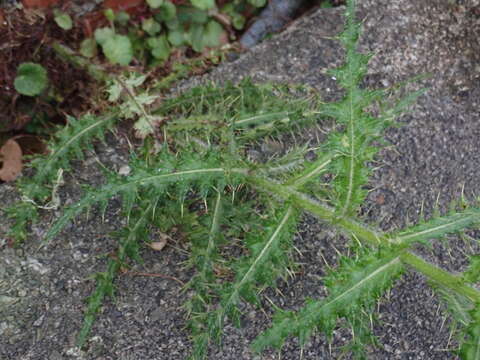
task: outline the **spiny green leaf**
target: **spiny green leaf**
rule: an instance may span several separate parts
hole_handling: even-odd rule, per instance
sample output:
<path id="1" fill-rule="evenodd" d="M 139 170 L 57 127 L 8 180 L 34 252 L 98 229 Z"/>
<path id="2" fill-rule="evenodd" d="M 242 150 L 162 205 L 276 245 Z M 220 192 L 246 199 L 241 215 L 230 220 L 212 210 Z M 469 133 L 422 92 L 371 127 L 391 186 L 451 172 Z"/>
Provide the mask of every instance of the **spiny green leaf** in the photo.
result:
<path id="1" fill-rule="evenodd" d="M 234 265 L 236 269 L 236 274 L 235 281 L 231 284 L 226 285 L 221 295 L 220 306 L 215 312 L 210 330 L 212 338 L 217 340 L 222 328 L 226 315 L 230 318 L 234 324 L 239 325 L 239 312 L 237 306 L 241 299 L 257 304 L 258 302 L 256 287 L 272 285 L 276 280 L 283 267 L 278 264 L 285 264 L 285 251 L 281 250 L 285 243 L 291 239 L 297 220 L 296 212 L 290 205 L 288 208 L 269 225 L 265 227 L 269 236 L 262 240 L 257 234 L 253 234 L 248 244 L 251 254 L 249 257 L 242 258 Z"/>
<path id="2" fill-rule="evenodd" d="M 389 236 L 394 243 L 403 244 L 411 244 L 426 241 L 458 231 L 466 229 L 480 222 L 480 209 L 476 208 L 470 208 L 465 211 L 441 217 L 437 217 L 425 222 L 391 234 Z"/>
<path id="3" fill-rule="evenodd" d="M 293 127 L 302 128 L 319 120 L 319 116 L 315 113 L 314 109 L 321 105 L 317 94 L 302 86 L 259 84 L 253 84 L 251 80 L 246 78 L 237 85 L 228 83 L 223 87 L 212 85 L 194 88 L 173 99 L 166 99 L 158 109 L 152 112 L 168 117 L 172 117 L 173 121 L 167 123 L 167 132 L 175 136 L 183 131 L 191 133 L 194 128 L 199 131 L 195 134 L 206 142 L 213 137 L 218 138 L 224 137 L 229 138 L 232 130 L 239 133 L 235 140 L 240 145 L 247 142 L 267 136 L 274 136 Z M 209 112 L 204 112 L 205 107 Z"/>
<path id="4" fill-rule="evenodd" d="M 66 209 L 47 234 L 49 240 L 69 221 L 89 207 L 97 204 L 104 209 L 112 197 L 120 196 L 124 213 L 135 221 L 153 199 L 155 215 L 138 222 L 139 229 L 126 228 L 121 236 L 118 259 L 111 259 L 106 271 L 97 275 L 97 288 L 90 298 L 80 338 L 86 339 L 104 297 L 114 295 L 114 275 L 129 256 L 139 260 L 138 242 L 150 223 L 161 227 L 181 223 L 181 230 L 192 241 L 190 263 L 198 270 L 187 286 L 194 293 L 184 306 L 188 313 L 193 345 L 192 359 L 204 359 L 212 340 L 220 340 L 226 318 L 239 326 L 241 315 L 239 304 L 244 301 L 259 305 L 261 289 L 275 284 L 289 266 L 288 254 L 297 221 L 297 209 L 310 211 L 323 221 L 345 232 L 359 243 L 368 243 L 373 249 L 360 247 L 352 258 L 342 258 L 339 266 L 323 280 L 329 292 L 326 299 L 311 300 L 298 312 L 279 311 L 275 317 L 273 327 L 255 341 L 255 350 L 281 345 L 289 335 L 298 336 L 302 346 L 317 328 L 330 336 L 336 325 L 348 325 L 354 335 L 350 348 L 356 355 L 365 357 L 365 344 L 374 343 L 369 317 L 378 298 L 391 286 L 406 264 L 435 281 L 449 292 L 448 300 L 467 329 L 461 353 L 476 357 L 478 346 L 478 321 L 468 311 L 468 301 L 478 302 L 479 292 L 467 282 L 477 281 L 478 263 L 474 256 L 470 268 L 461 276 L 455 276 L 424 261 L 406 250 L 414 243 L 464 229 L 478 223 L 478 209 L 469 209 L 386 235 L 352 218 L 366 195 L 365 185 L 371 172 L 367 166 L 377 152 L 384 129 L 420 95 L 422 90 L 400 99 L 389 97 L 395 89 L 368 90 L 361 86 L 371 54 L 356 53 L 361 26 L 354 19 L 354 0 L 348 0 L 346 29 L 337 37 L 346 48 L 345 65 L 330 72 L 346 90 L 344 98 L 332 104 L 322 104 L 315 92 L 308 88 L 283 85 L 256 85 L 246 79 L 238 85 L 227 84 L 224 88 L 208 85 L 188 91 L 176 98 L 165 99 L 157 110 L 147 109 L 158 97 L 139 88 L 147 77 L 118 78 L 109 89 L 109 100 L 117 102 L 120 116 L 139 118 L 136 124 L 145 130 L 153 118 L 161 119 L 163 142 L 162 149 L 156 149 L 148 138 L 141 157 L 133 157 L 130 165 L 132 172 L 126 177 L 107 170 L 105 185 L 99 189 L 87 188 L 84 198 Z M 209 7 L 216 5 L 213 1 L 194 0 L 200 8 L 163 1 L 149 1 L 157 9 L 154 19 L 165 24 L 169 33 L 149 41 L 153 55 L 162 59 L 170 45 L 189 43 L 198 51 L 215 44 L 222 27 L 211 20 Z M 288 135 L 308 125 L 320 123 L 326 117 L 335 119 L 338 127 L 328 135 L 328 141 L 314 150 L 319 158 L 310 165 L 303 157 L 311 144 L 292 147 L 292 151 L 285 153 L 282 140 Z M 233 239 L 226 247 L 243 241 L 243 257 L 229 261 L 221 256 L 223 239 Z M 40 162 L 33 161 L 43 183 L 55 181 L 53 174 L 64 165 L 56 149 L 52 154 L 57 163 L 47 166 L 45 175 L 41 175 Z M 118 36 L 112 28 L 96 30 L 96 41 L 104 48 Z M 265 148 L 270 143 L 280 143 L 282 149 L 259 158 L 250 155 L 258 148 Z M 39 191 L 33 187 L 24 193 L 45 199 L 50 193 L 42 183 Z M 63 151 L 64 157 L 81 156 L 83 148 L 72 144 Z M 216 275 L 224 266 L 235 273 L 233 282 Z M 21 223 L 30 212 L 26 207 L 17 212 Z M 92 123 L 80 126 L 69 136 L 74 138 Z M 313 183 L 324 173 L 332 176 L 322 184 Z M 146 26 L 145 30 L 157 35 L 158 29 Z M 367 111 L 378 107 L 378 117 Z M 179 73 L 189 73 L 186 65 Z M 260 7 L 263 1 L 252 1 Z M 260 192 L 254 195 L 250 187 Z"/>
<path id="5" fill-rule="evenodd" d="M 96 204 L 106 204 L 114 195 L 121 194 L 126 196 L 124 205 L 128 211 L 132 204 L 131 199 L 144 188 L 149 196 L 156 197 L 165 195 L 169 185 L 178 185 L 178 190 L 190 189 L 189 185 L 195 182 L 211 184 L 214 179 L 222 179 L 232 176 L 242 176 L 247 171 L 241 168 L 233 169 L 218 167 L 210 167 L 211 162 L 215 163 L 215 154 L 210 159 L 207 154 L 200 157 L 194 155 L 190 158 L 184 158 L 178 159 L 172 156 L 166 156 L 165 160 L 171 163 L 170 164 L 162 162 L 159 168 L 153 169 L 146 167 L 142 168 L 137 164 L 131 167 L 137 170 L 132 175 L 127 177 L 115 176 L 110 176 L 107 184 L 101 188 L 95 191 L 92 189 L 78 202 L 68 207 L 60 217 L 51 227 L 45 237 L 45 241 L 48 242 L 70 221 L 88 208 Z"/>
<path id="6" fill-rule="evenodd" d="M 389 254 L 367 252 L 355 260 L 344 258 L 338 269 L 334 269 L 326 280 L 329 296 L 322 300 L 308 300 L 305 306 L 297 312 L 280 311 L 275 315 L 272 327 L 257 337 L 253 344 L 254 351 L 260 351 L 267 347 L 274 347 L 278 348 L 282 345 L 286 338 L 293 335 L 298 336 L 302 345 L 308 340 L 316 327 L 330 336 L 339 318 L 345 317 L 350 322 L 355 321 L 362 310 L 370 311 L 375 302 L 386 290 L 392 286 L 393 282 L 401 273 L 403 269 L 400 258 L 394 251 Z"/>
<path id="7" fill-rule="evenodd" d="M 313 180 L 318 180 L 318 176 L 325 172 L 328 166 L 331 162 L 335 155 L 328 153 L 326 154 L 321 154 L 316 161 L 312 163 L 304 169 L 301 173 L 297 173 L 294 177 L 288 180 L 284 185 L 295 187 L 293 188 L 300 189 L 304 185 L 309 182 Z"/>
<path id="8" fill-rule="evenodd" d="M 23 202 L 18 202 L 6 208 L 5 212 L 8 218 L 14 220 L 14 224 L 10 228 L 6 235 L 8 237 L 15 239 L 17 243 L 22 242 L 27 238 L 27 226 L 28 224 L 36 221 L 38 217 L 38 213 L 36 208 L 34 204 L 30 202 L 22 201 Z"/>
<path id="9" fill-rule="evenodd" d="M 470 311 L 471 320 L 465 331 L 466 337 L 464 341 L 461 345 L 459 350 L 459 354 L 462 360 L 476 360 L 480 359 L 480 304 L 476 303 L 478 304 L 474 304 L 474 308 Z"/>
<path id="10" fill-rule="evenodd" d="M 48 145 L 49 154 L 47 158 L 37 157 L 30 162 L 30 167 L 35 168 L 37 170 L 32 179 L 23 179 L 20 184 L 23 195 L 32 200 L 37 201 L 42 201 L 51 194 L 45 183 L 53 183 L 57 175 L 57 171 L 61 168 L 68 169 L 70 160 L 74 158 L 81 158 L 84 150 L 90 149 L 92 139 L 102 139 L 106 130 L 111 127 L 117 115 L 113 113 L 98 117 L 87 114 L 78 119 L 69 116 L 67 125 L 57 132 L 56 136 L 57 140 L 52 140 Z M 80 147 L 84 147 L 83 151 Z"/>
<path id="11" fill-rule="evenodd" d="M 469 261 L 470 261 L 468 269 L 463 273 L 463 276 L 465 280 L 471 283 L 475 283 L 480 282 L 480 255 L 476 254 L 478 255 L 474 255 L 470 256 Z"/>
<path id="12" fill-rule="evenodd" d="M 56 133 L 56 139 L 51 140 L 47 145 L 49 155 L 45 158 L 41 156 L 36 156 L 30 161 L 29 166 L 36 170 L 33 177 L 24 177 L 19 180 L 18 185 L 22 194 L 23 199 L 21 203 L 12 207 L 10 215 L 16 221 L 11 230 L 15 233 L 10 232 L 16 239 L 21 240 L 25 237 L 26 225 L 37 218 L 36 211 L 36 206 L 50 207 L 50 204 L 45 204 L 45 201 L 50 197 L 52 202 L 54 202 L 56 188 L 60 185 L 59 180 L 59 175 L 63 169 L 69 169 L 70 161 L 75 158 L 82 158 L 84 151 L 92 147 L 91 143 L 93 139 L 98 139 L 102 140 L 106 130 L 111 126 L 116 117 L 115 114 L 108 114 L 102 117 L 96 117 L 90 114 L 87 114 L 78 119 L 68 116 L 69 124 Z M 51 204 L 55 207 L 59 204 Z"/>
<path id="13" fill-rule="evenodd" d="M 147 221 L 147 218 L 151 216 L 156 203 L 155 199 L 150 199 L 147 204 L 138 212 L 130 218 L 130 226 L 120 233 L 121 239 L 120 244 L 115 256 L 108 260 L 107 271 L 96 274 L 96 286 L 94 291 L 87 299 L 87 307 L 82 328 L 77 338 L 77 346 L 82 347 L 87 339 L 97 314 L 102 306 L 103 301 L 106 296 L 112 297 L 114 294 L 114 287 L 113 282 L 119 270 L 122 266 L 126 266 L 127 256 L 137 261 L 141 261 L 138 251 L 138 244 L 139 240 L 145 237 Z"/>
<path id="14" fill-rule="evenodd" d="M 436 293 L 440 295 L 443 300 L 446 304 L 448 310 L 452 316 L 454 321 L 455 326 L 457 322 L 463 327 L 468 325 L 470 321 L 470 317 L 469 312 L 472 308 L 472 302 L 467 298 L 456 293 L 445 287 L 439 286 L 435 284 L 432 284 L 434 289 Z"/>
<path id="15" fill-rule="evenodd" d="M 329 72 L 345 90 L 345 95 L 341 101 L 324 105 L 320 113 L 336 118 L 337 122 L 345 126 L 345 131 L 340 133 L 334 132 L 330 134 L 326 148 L 331 150 L 336 149 L 338 155 L 331 165 L 331 171 L 336 174 L 332 184 L 335 196 L 336 208 L 339 216 L 354 216 L 358 208 L 365 199 L 367 192 L 362 188 L 368 181 L 371 170 L 365 165 L 372 161 L 379 148 L 378 146 L 372 146 L 373 142 L 379 139 L 383 131 L 392 119 L 392 114 L 398 114 L 399 108 L 403 111 L 407 105 L 411 104 L 411 99 L 400 101 L 390 109 L 385 109 L 377 118 L 368 113 L 367 108 L 376 102 L 382 102 L 386 94 L 386 90 L 371 90 L 361 88 L 361 82 L 366 74 L 368 65 L 371 55 L 357 52 L 356 47 L 360 35 L 361 25 L 354 20 L 355 0 L 347 3 L 345 30 L 337 37 L 345 48 L 345 64 Z"/>
<path id="16" fill-rule="evenodd" d="M 204 358 L 208 347 L 209 339 L 208 331 L 203 313 L 207 313 L 212 304 L 211 303 L 212 292 L 215 282 L 213 265 L 217 257 L 217 245 L 221 234 L 219 230 L 221 222 L 225 220 L 223 218 L 222 194 L 218 192 L 211 211 L 209 228 L 207 234 L 203 231 L 192 234 L 195 238 L 193 243 L 194 247 L 192 254 L 195 258 L 196 265 L 198 272 L 196 276 L 189 282 L 188 287 L 193 288 L 196 292 L 194 297 L 185 306 L 188 310 L 190 318 L 189 325 L 192 331 L 193 347 L 191 359 L 200 359 Z"/>

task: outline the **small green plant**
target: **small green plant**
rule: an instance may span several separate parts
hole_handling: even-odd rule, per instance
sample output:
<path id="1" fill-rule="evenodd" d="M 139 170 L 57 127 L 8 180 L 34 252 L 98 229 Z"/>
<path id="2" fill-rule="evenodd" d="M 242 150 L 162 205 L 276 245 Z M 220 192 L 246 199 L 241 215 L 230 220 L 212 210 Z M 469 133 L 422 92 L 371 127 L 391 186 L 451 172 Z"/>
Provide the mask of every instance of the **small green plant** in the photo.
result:
<path id="1" fill-rule="evenodd" d="M 41 65 L 34 63 L 29 62 L 20 64 L 17 70 L 17 75 L 14 81 L 15 90 L 19 93 L 23 95 L 30 96 L 35 96 L 39 95 L 47 88 L 48 82 L 48 77 L 47 72 Z"/>
<path id="2" fill-rule="evenodd" d="M 73 22 L 70 16 L 66 13 L 62 12 L 55 8 L 54 13 L 54 19 L 58 26 L 65 30 L 71 30 L 73 26 Z"/>
<path id="3" fill-rule="evenodd" d="M 113 63 L 126 66 L 130 63 L 133 58 L 133 49 L 130 40 L 127 36 L 118 34 L 115 32 L 114 28 L 107 27 L 96 29 L 95 34 L 95 39 L 98 44 L 102 47 L 103 52 L 107 59 Z M 87 46 L 83 43 L 84 49 Z"/>
<path id="4" fill-rule="evenodd" d="M 162 122 L 163 118 L 160 116 L 156 116 L 149 113 L 147 107 L 157 100 L 159 96 L 150 94 L 148 90 L 142 90 L 141 86 L 148 76 L 144 75 L 132 74 L 125 78 L 121 76 L 109 80 L 107 91 L 109 95 L 108 101 L 114 103 L 120 103 L 118 117 L 125 119 L 136 119 L 134 128 L 138 137 L 143 138 L 155 132 L 155 128 Z M 141 89 L 138 93 L 136 89 Z"/>
<path id="5" fill-rule="evenodd" d="M 147 139 L 144 149 L 132 158 L 128 177 L 106 170 L 106 183 L 101 189 L 88 189 L 81 200 L 66 208 L 47 233 L 45 242 L 52 241 L 67 223 L 97 203 L 104 209 L 112 197 L 120 196 L 129 225 L 117 235 L 120 239 L 116 257 L 110 259 L 107 270 L 97 275 L 97 287 L 88 300 L 84 323 L 77 344 L 83 346 L 104 298 L 113 294 L 115 277 L 120 268 L 128 265 L 128 258 L 139 261 L 139 244 L 153 226 L 165 232 L 179 222 L 192 243 L 189 265 L 197 271 L 187 286 L 194 294 L 184 305 L 192 338 L 192 359 L 205 359 L 210 345 L 220 342 L 225 321 L 240 325 L 241 313 L 239 306 L 242 301 L 262 306 L 261 289 L 275 287 L 278 279 L 285 278 L 293 264 L 290 255 L 293 237 L 302 212 L 309 212 L 351 239 L 349 251 L 320 283 L 327 287 L 328 295 L 322 299 L 309 299 L 298 311 L 278 310 L 269 329 L 258 336 L 252 345 L 257 353 L 269 347 L 279 348 L 291 336 L 297 336 L 302 347 L 316 330 L 331 337 L 334 329 L 340 327 L 351 328 L 354 335 L 350 349 L 356 358 L 365 358 L 366 347 L 376 342 L 371 330 L 370 317 L 378 300 L 407 269 L 420 272 L 430 281 L 458 323 L 459 355 L 466 360 L 478 360 L 480 352 L 480 292 L 473 285 L 479 282 L 479 255 L 471 255 L 469 268 L 461 275 L 449 273 L 427 262 L 410 250 L 415 245 L 474 227 L 480 222 L 480 208 L 461 199 L 448 214 L 440 215 L 396 231 L 384 232 L 374 229 L 359 218 L 359 209 L 366 197 L 365 188 L 372 170 L 367 166 L 378 152 L 384 130 L 424 92 L 418 91 L 399 99 L 394 89 L 366 89 L 360 86 L 371 56 L 356 52 L 361 25 L 354 21 L 355 0 L 348 0 L 345 29 L 337 38 L 346 49 L 344 65 L 330 72 L 344 90 L 344 97 L 336 103 L 322 103 L 314 92 L 307 88 L 282 85 L 255 85 L 247 80 L 237 85 L 199 87 L 163 102 L 161 106 L 146 113 L 162 119 L 162 143 L 155 154 Z M 139 94 L 130 93 L 130 98 L 106 117 L 87 116 L 75 121 L 51 145 L 52 152 L 42 166 L 34 160 L 35 176 L 20 185 L 25 201 L 9 213 L 23 227 L 39 203 L 53 201 L 61 168 L 68 168 L 68 159 L 91 141 L 91 134 L 104 132 L 125 109 L 144 108 L 150 103 L 138 101 Z M 288 150 L 279 145 L 290 134 L 327 119 L 335 119 L 338 126 L 329 133 L 325 143 L 315 150 L 315 160 L 306 161 L 307 147 L 295 145 Z M 238 258 L 229 253 L 228 241 L 243 245 L 242 255 Z M 227 269 L 232 275 L 227 279 L 217 277 L 218 268 Z M 122 87 L 118 84 L 111 94 L 119 101 Z M 378 110 L 376 117 L 370 111 L 373 106 Z M 139 80 L 132 77 L 130 87 Z"/>
<path id="6" fill-rule="evenodd" d="M 139 23 L 132 21 L 127 13 L 121 11 L 116 13 L 111 9 L 105 10 L 104 14 L 111 26 L 96 29 L 94 39 L 88 38 L 83 41 L 80 46 L 80 53 L 86 57 L 94 57 L 97 52 L 96 48 L 98 44 L 109 61 L 115 64 L 128 65 L 134 57 L 139 60 L 146 59 L 149 64 L 154 65 L 161 64 L 168 59 L 174 48 L 189 47 L 198 52 L 202 52 L 206 48 L 214 48 L 220 45 L 221 36 L 226 34 L 225 26 L 240 30 L 245 25 L 245 19 L 241 13 L 250 7 L 261 7 L 265 5 L 265 1 L 231 0 L 219 9 L 214 0 L 191 0 L 191 4 L 176 5 L 168 0 L 151 0 L 147 2 L 151 11 L 151 17 L 145 18 Z M 66 19 L 59 14 L 55 19 L 61 28 L 68 25 Z"/>

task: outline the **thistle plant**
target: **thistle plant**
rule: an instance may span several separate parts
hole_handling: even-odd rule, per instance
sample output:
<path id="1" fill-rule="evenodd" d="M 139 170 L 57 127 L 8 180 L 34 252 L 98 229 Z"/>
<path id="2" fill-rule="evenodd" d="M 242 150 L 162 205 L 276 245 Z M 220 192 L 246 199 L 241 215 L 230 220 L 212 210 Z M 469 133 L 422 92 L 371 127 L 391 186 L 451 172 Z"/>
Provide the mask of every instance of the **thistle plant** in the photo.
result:
<path id="1" fill-rule="evenodd" d="M 345 48 L 345 64 L 330 72 L 344 90 L 342 99 L 334 103 L 322 103 L 315 92 L 306 87 L 268 84 L 256 85 L 246 80 L 237 85 L 228 84 L 223 87 L 208 85 L 195 88 L 177 97 L 166 100 L 149 114 L 162 119 L 161 144 L 153 155 L 148 146 L 132 158 L 130 165 L 132 171 L 127 177 L 107 170 L 105 185 L 99 189 L 88 189 L 81 200 L 66 208 L 47 233 L 45 242 L 53 241 L 67 223 L 95 204 L 104 208 L 112 197 L 120 197 L 128 224 L 118 235 L 120 240 L 117 256 L 110 260 L 107 270 L 97 276 L 97 288 L 88 300 L 84 326 L 80 333 L 78 345 L 83 346 L 104 297 L 113 294 L 115 276 L 121 267 L 128 266 L 129 258 L 139 261 L 138 247 L 151 227 L 159 227 L 164 231 L 181 221 L 183 230 L 191 242 L 190 266 L 197 271 L 185 288 L 192 294 L 184 305 L 192 342 L 191 359 L 207 359 L 210 346 L 220 343 L 225 322 L 230 321 L 239 326 L 242 315 L 240 307 L 244 301 L 258 307 L 263 305 L 262 289 L 276 286 L 279 279 L 286 279 L 294 264 L 291 257 L 293 236 L 304 212 L 312 214 L 320 221 L 333 227 L 350 239 L 349 252 L 319 283 L 327 288 L 326 298 L 305 300 L 305 305 L 296 311 L 277 309 L 271 325 L 253 341 L 252 348 L 259 353 L 269 347 L 280 348 L 290 336 L 297 337 L 302 347 L 317 330 L 330 338 L 338 327 L 352 328 L 354 335 L 350 349 L 355 357 L 364 359 L 366 347 L 377 342 L 371 331 L 370 317 L 377 302 L 406 271 L 416 271 L 425 276 L 457 322 L 459 348 L 457 352 L 464 360 L 480 359 L 480 292 L 476 287 L 480 280 L 479 255 L 471 255 L 468 269 L 460 274 L 449 273 L 426 261 L 412 251 L 413 246 L 474 228 L 480 221 L 480 208 L 461 199 L 448 213 L 421 220 L 417 224 L 393 231 L 383 232 L 364 222 L 358 213 L 367 193 L 365 187 L 372 171 L 368 165 L 379 151 L 383 132 L 422 94 L 422 90 L 401 97 L 396 93 L 400 87 L 370 90 L 361 86 L 371 55 L 359 53 L 356 49 L 361 27 L 354 19 L 355 0 L 347 0 L 345 30 L 336 37 Z M 286 142 L 295 133 L 332 119 L 337 124 L 322 144 L 313 150 L 301 145 L 292 145 L 287 151 L 282 147 L 255 157 L 256 149 L 269 142 Z M 59 154 L 54 151 L 46 161 L 52 166 L 38 169 L 27 188 L 31 197 L 44 198 L 42 190 L 61 164 L 52 161 Z M 79 137 L 100 120 L 92 118 L 74 130 L 71 138 Z M 242 246 L 241 256 L 234 256 L 227 245 L 233 242 Z M 220 276 L 218 269 L 225 269 L 230 276 Z M 305 155 L 314 151 L 314 161 Z M 26 217 L 18 216 L 19 221 L 25 222 Z"/>

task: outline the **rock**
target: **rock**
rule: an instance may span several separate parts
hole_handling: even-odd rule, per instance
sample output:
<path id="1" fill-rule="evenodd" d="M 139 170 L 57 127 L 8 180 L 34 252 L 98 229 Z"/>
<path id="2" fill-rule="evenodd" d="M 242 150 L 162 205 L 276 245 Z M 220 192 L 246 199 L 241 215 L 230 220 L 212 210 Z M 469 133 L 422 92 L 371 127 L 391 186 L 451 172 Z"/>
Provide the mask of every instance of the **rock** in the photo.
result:
<path id="1" fill-rule="evenodd" d="M 267 6 L 262 11 L 258 19 L 245 31 L 240 40 L 240 44 L 247 49 L 252 47 L 265 38 L 268 34 L 277 32 L 283 28 L 288 22 L 292 21 L 298 9 L 299 9 L 306 0 L 272 0 L 267 2 Z"/>

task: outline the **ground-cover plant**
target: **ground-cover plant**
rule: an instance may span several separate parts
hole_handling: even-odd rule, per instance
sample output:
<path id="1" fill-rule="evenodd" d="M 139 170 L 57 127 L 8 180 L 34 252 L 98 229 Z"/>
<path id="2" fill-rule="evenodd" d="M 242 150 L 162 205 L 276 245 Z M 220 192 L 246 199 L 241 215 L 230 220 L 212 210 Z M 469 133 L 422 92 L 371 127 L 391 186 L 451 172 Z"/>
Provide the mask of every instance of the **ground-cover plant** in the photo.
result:
<path id="1" fill-rule="evenodd" d="M 48 79 L 46 71 L 42 66 L 34 63 L 21 63 L 17 70 L 17 75 L 15 79 L 14 85 L 16 90 L 21 94 L 28 96 L 35 96 L 41 94 L 47 86 L 48 82 Z"/>
<path id="2" fill-rule="evenodd" d="M 65 209 L 46 234 L 45 243 L 53 241 L 67 223 L 97 203 L 104 210 L 112 197 L 121 197 L 128 226 L 118 234 L 120 240 L 116 257 L 110 259 L 107 270 L 97 275 L 97 287 L 88 300 L 85 322 L 78 339 L 78 345 L 83 346 L 104 298 L 113 294 L 115 276 L 121 267 L 126 267 L 128 258 L 139 260 L 139 246 L 151 228 L 156 227 L 165 232 L 178 223 L 191 242 L 190 265 L 197 271 L 187 286 L 194 295 L 184 304 L 192 337 L 192 359 L 206 358 L 210 344 L 220 342 L 225 321 L 240 325 L 242 301 L 262 306 L 261 289 L 275 287 L 278 279 L 287 277 L 291 264 L 292 239 L 303 212 L 308 212 L 351 239 L 349 252 L 319 284 L 327 287 L 328 295 L 322 299 L 310 299 L 297 311 L 278 310 L 270 327 L 253 341 L 253 349 L 259 352 L 268 347 L 280 348 L 289 336 L 297 336 L 303 347 L 314 331 L 322 331 L 330 338 L 334 329 L 342 326 L 351 328 L 354 335 L 350 349 L 357 358 L 365 357 L 366 346 L 375 342 L 371 329 L 370 317 L 377 301 L 405 271 L 418 271 L 428 279 L 458 323 L 458 354 L 465 360 L 480 359 L 480 291 L 474 287 L 480 280 L 479 255 L 471 255 L 468 269 L 461 274 L 450 273 L 427 262 L 411 250 L 413 246 L 475 227 L 480 221 L 480 207 L 460 199 L 450 212 L 395 231 L 383 232 L 363 222 L 358 213 L 367 193 L 365 189 L 371 170 L 368 166 L 380 148 L 382 133 L 423 91 L 417 91 L 403 97 L 395 96 L 396 88 L 369 90 L 361 86 L 370 56 L 356 51 L 361 26 L 354 19 L 355 0 L 348 0 L 345 29 L 337 38 L 346 49 L 344 65 L 330 72 L 344 90 L 343 98 L 336 103 L 322 103 L 316 94 L 307 88 L 282 85 L 255 85 L 249 81 L 223 87 L 202 86 L 165 101 L 151 115 L 162 119 L 160 145 L 155 147 L 147 139 L 145 147 L 131 159 L 129 175 L 106 171 L 106 184 L 99 189 L 87 188 L 83 199 Z M 42 168 L 33 162 L 36 174 L 21 185 L 25 201 L 9 213 L 23 225 L 41 202 L 54 200 L 60 171 L 68 166 L 68 159 L 91 140 L 91 133 L 102 133 L 121 112 L 120 107 L 104 117 L 88 115 L 71 123 L 51 146 L 52 151 Z M 333 120 L 337 123 L 322 145 L 313 150 L 301 145 L 292 145 L 288 151 L 275 145 L 287 140 L 286 136 L 320 122 Z M 228 251 L 232 241 L 243 246 L 242 254 L 236 257 Z M 224 268 L 231 276 L 218 276 Z"/>
<path id="3" fill-rule="evenodd" d="M 104 12 L 105 18 L 108 22 L 108 26 L 98 27 L 94 33 L 94 37 L 89 37 L 83 40 L 79 50 L 83 56 L 92 57 L 96 55 L 99 45 L 104 55 L 111 63 L 123 65 L 127 65 L 134 59 L 153 65 L 163 64 L 174 50 L 188 47 L 199 53 L 203 52 L 207 48 L 215 48 L 224 43 L 235 40 L 235 31 L 242 30 L 246 22 L 244 14 L 254 14 L 256 9 L 262 7 L 266 4 L 266 0 L 233 0 L 217 2 L 212 0 L 171 1 L 165 0 L 147 0 L 148 7 L 135 17 L 126 12 L 107 8 Z M 140 10 L 144 7 L 136 5 Z M 115 5 L 110 3 L 104 6 Z"/>

